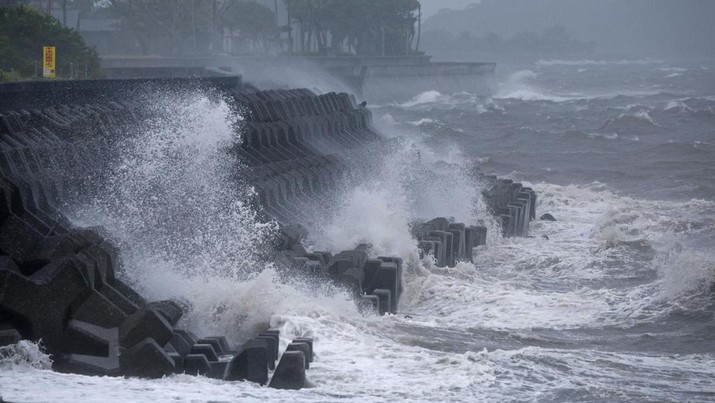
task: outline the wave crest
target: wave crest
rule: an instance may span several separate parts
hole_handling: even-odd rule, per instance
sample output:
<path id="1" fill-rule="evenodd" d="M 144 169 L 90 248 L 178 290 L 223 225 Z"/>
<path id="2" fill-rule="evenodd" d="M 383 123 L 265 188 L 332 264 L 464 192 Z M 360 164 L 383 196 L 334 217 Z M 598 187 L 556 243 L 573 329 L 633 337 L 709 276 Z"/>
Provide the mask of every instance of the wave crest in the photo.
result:
<path id="1" fill-rule="evenodd" d="M 629 65 L 652 64 L 659 64 L 663 61 L 652 59 L 630 60 L 623 59 L 621 60 L 593 60 L 589 59 L 575 60 L 561 60 L 563 59 L 545 60 L 542 59 L 536 62 L 536 66 L 597 66 L 620 65 Z"/>
<path id="2" fill-rule="evenodd" d="M 22 340 L 15 344 L 0 347 L 0 368 L 21 366 L 24 367 L 30 367 L 38 369 L 50 369 L 52 365 L 52 361 L 49 355 L 45 354 L 41 344 L 25 340 Z"/>

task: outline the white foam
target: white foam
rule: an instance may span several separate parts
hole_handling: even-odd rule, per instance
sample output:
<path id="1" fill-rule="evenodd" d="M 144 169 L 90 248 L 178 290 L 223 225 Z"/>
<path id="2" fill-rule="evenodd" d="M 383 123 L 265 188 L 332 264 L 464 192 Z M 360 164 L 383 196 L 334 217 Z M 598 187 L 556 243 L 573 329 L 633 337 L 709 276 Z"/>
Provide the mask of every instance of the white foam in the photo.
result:
<path id="1" fill-rule="evenodd" d="M 510 351 L 495 351 L 488 356 L 497 366 L 498 370 L 508 371 L 510 375 L 499 387 L 504 395 L 521 395 L 526 388 L 529 394 L 524 400 L 539 396 L 540 400 L 556 401 L 565 400 L 636 400 L 655 401 L 708 400 L 711 392 L 709 379 L 715 372 L 712 368 L 715 360 L 694 354 L 672 354 L 655 355 L 580 349 L 576 350 L 531 347 Z M 525 379 L 529 380 L 529 388 L 524 387 Z M 579 395 L 579 399 L 574 399 L 574 395 Z M 689 376 L 683 377 L 684 372 Z"/>
<path id="2" fill-rule="evenodd" d="M 467 176 L 468 163 L 457 147 L 448 147 L 439 151 L 433 150 L 423 144 L 418 136 L 411 139 L 401 139 L 393 143 L 393 147 L 385 151 L 385 156 L 372 167 L 366 166 L 360 177 L 367 178 L 362 184 L 345 192 L 334 204 L 334 212 L 320 210 L 311 221 L 315 224 L 310 229 L 311 243 L 315 249 L 326 249 L 334 252 L 353 248 L 360 243 L 372 244 L 375 254 L 405 256 L 416 254 L 416 242 L 409 233 L 409 224 L 415 220 L 427 220 L 441 216 L 454 218 L 457 222 L 476 223 L 478 213 L 475 204 L 479 196 L 479 186 Z"/>
<path id="3" fill-rule="evenodd" d="M 665 68 L 661 68 L 658 70 L 665 72 L 679 73 L 683 73 L 687 71 L 689 69 L 678 67 L 663 67 Z"/>
<path id="4" fill-rule="evenodd" d="M 530 70 L 522 70 L 511 74 L 505 82 L 500 83 L 500 87 L 494 96 L 495 99 L 517 99 L 525 101 L 530 101 L 543 100 L 557 102 L 561 102 L 569 100 L 569 98 L 561 96 L 549 94 L 545 91 L 537 87 L 534 81 L 538 75 Z"/>
<path id="5" fill-rule="evenodd" d="M 422 104 L 433 103 L 437 102 L 445 96 L 438 91 L 434 90 L 430 90 L 421 93 L 413 97 L 411 100 L 400 105 L 406 107 L 410 107 Z"/>
<path id="6" fill-rule="evenodd" d="M 615 140 L 619 138 L 619 135 L 616 133 L 588 133 L 587 135 L 592 138 L 602 138 L 610 140 Z"/>
<path id="7" fill-rule="evenodd" d="M 597 66 L 620 65 L 656 64 L 662 63 L 661 60 L 652 59 L 630 60 L 623 59 L 621 60 L 593 60 L 589 59 L 575 60 L 569 60 L 555 59 L 553 60 L 540 60 L 535 64 L 538 66 Z"/>
<path id="8" fill-rule="evenodd" d="M 601 131 L 608 130 L 612 130 L 616 132 L 630 132 L 635 127 L 641 127 L 645 125 L 649 127 L 656 127 L 658 126 L 652 118 L 647 110 L 637 110 L 636 112 L 630 113 L 622 113 L 617 118 L 608 120 L 599 130 Z"/>
<path id="9" fill-rule="evenodd" d="M 426 124 L 432 124 L 436 122 L 435 120 L 428 118 L 423 118 L 416 121 L 408 121 L 407 123 L 414 126 L 420 126 Z"/>
<path id="10" fill-rule="evenodd" d="M 555 391 L 563 389 L 603 394 L 608 399 L 628 393 L 642 394 L 644 400 L 677 399 L 689 392 L 709 392 L 715 364 L 707 355 L 662 355 L 654 357 L 633 353 L 616 353 L 583 349 L 565 350 L 528 347 L 510 351 L 483 351 L 473 334 L 483 329 L 530 335 L 533 328 L 595 328 L 649 323 L 678 308 L 703 305 L 713 278 L 712 256 L 690 249 L 686 236 L 712 232 L 715 202 L 699 200 L 684 202 L 646 201 L 620 196 L 604 184 L 574 185 L 530 184 L 539 194 L 538 211 L 555 214 L 557 222 L 531 222 L 531 238 L 500 239 L 496 234 L 497 223 L 485 215 L 477 186 L 468 178 L 466 161 L 457 147 L 434 151 L 418 141 L 405 141 L 393 150 L 365 182 L 336 200 L 334 214 L 312 233 L 314 246 L 339 251 L 364 241 L 373 245 L 373 253 L 398 254 L 405 258 L 405 289 L 398 316 L 361 316 L 344 290 L 300 278 L 289 280 L 247 251 L 256 249 L 270 229 L 257 225 L 247 205 L 226 203 L 235 193 L 207 194 L 194 186 L 225 187 L 217 149 L 234 135 L 224 105 L 198 100 L 200 114 L 209 114 L 210 122 L 181 108 L 188 121 L 148 136 L 149 145 L 119 169 L 118 177 L 138 180 L 113 194 L 121 203 L 105 205 L 101 199 L 94 208 L 101 214 L 110 206 L 123 213 L 106 222 L 123 230 L 118 234 L 130 244 L 132 234 L 150 245 L 167 244 L 171 253 L 130 253 L 128 273 L 151 299 L 183 296 L 193 307 L 181 324 L 204 334 L 227 334 L 234 343 L 266 325 L 282 330 L 281 349 L 295 335 L 315 337 L 316 359 L 307 375 L 314 387 L 296 391 L 279 391 L 244 382 L 235 383 L 178 375 L 152 380 L 80 376 L 56 373 L 21 364 L 10 370 L 0 367 L 0 394 L 9 401 L 38 401 L 37 389 L 49 401 L 171 401 L 331 401 L 336 400 L 483 401 L 556 399 Z M 429 257 L 419 261 L 408 225 L 413 218 L 430 218 L 446 214 L 468 223 L 487 217 L 488 245 L 476 249 L 476 265 L 462 262 L 453 268 L 437 268 Z M 192 225 L 178 228 L 184 238 L 178 240 L 170 230 L 149 241 L 142 220 L 157 222 L 168 217 L 159 213 L 168 206 L 168 212 L 192 212 L 198 217 L 185 216 Z M 654 279 L 624 288 L 618 282 L 632 280 L 635 269 L 616 260 L 631 253 L 651 254 Z M 183 157 L 161 160 L 152 157 L 174 155 L 180 148 L 197 155 L 202 167 L 187 162 Z M 187 209 L 166 202 L 160 192 L 182 197 Z M 388 133 L 400 124 L 389 115 L 383 115 Z M 647 112 L 631 111 L 633 118 L 649 121 Z M 189 136 L 208 127 L 213 131 L 200 139 Z M 199 255 L 179 253 L 185 248 L 207 252 Z M 524 71 L 517 80 L 531 81 L 535 76 Z M 440 331 L 461 339 L 454 346 Z M 205 195 L 208 206 L 190 198 Z M 183 177 L 172 174 L 169 168 L 185 172 Z"/>
<path id="11" fill-rule="evenodd" d="M 26 340 L 22 340 L 17 343 L 0 347 L 0 372 L 11 370 L 17 370 L 21 368 L 50 369 L 52 364 L 52 361 L 49 355 L 45 354 L 41 343 L 34 343 Z M 0 387 L 0 393 L 3 391 Z"/>
<path id="12" fill-rule="evenodd" d="M 652 118 L 646 110 L 643 110 L 636 112 L 633 116 L 650 124 L 655 126 L 656 125 Z"/>
<path id="13" fill-rule="evenodd" d="M 713 267 L 704 256 L 693 258 L 691 249 L 674 250 L 671 244 L 668 229 L 680 222 L 704 219 L 715 206 L 712 202 L 692 201 L 687 203 L 637 200 L 616 195 L 607 186 L 596 183 L 588 186 L 535 185 L 540 197 L 539 211 L 552 213 L 558 218 L 556 222 L 531 222 L 531 238 L 505 239 L 477 249 L 476 267 L 463 263 L 452 269 L 440 269 L 423 261 L 426 272 L 411 279 L 411 292 L 404 307 L 412 314 L 426 317 L 435 326 L 453 326 L 515 329 L 580 327 L 625 326 L 651 321 L 670 312 L 676 306 L 694 297 L 703 299 L 704 291 L 713 280 Z M 616 269 L 608 269 L 610 260 L 622 253 L 653 253 L 659 256 L 671 256 L 641 269 L 655 273 L 655 280 L 625 288 L 618 287 L 616 283 L 608 287 L 590 287 L 583 284 L 608 282 L 618 278 L 629 279 L 638 273 L 625 261 Z M 549 240 L 542 239 L 542 235 L 548 235 Z"/>
<path id="14" fill-rule="evenodd" d="M 694 112 L 694 110 L 686 105 L 682 100 L 670 100 L 666 105 L 664 109 L 666 111 L 691 112 Z"/>
<path id="15" fill-rule="evenodd" d="M 325 249 L 335 252 L 351 249 L 362 242 L 372 245 L 376 254 L 381 255 L 394 255 L 405 256 L 415 250 L 416 244 L 409 234 L 409 217 L 404 196 L 399 192 L 399 188 L 393 190 L 386 187 L 376 187 L 372 184 L 358 187 L 348 192 L 345 196 L 337 213 L 330 222 L 320 229 L 315 229 L 315 242 L 318 249 Z"/>
<path id="16" fill-rule="evenodd" d="M 256 295 L 252 288 L 275 290 L 265 276 L 256 274 L 272 267 L 262 262 L 260 255 L 263 245 L 275 229 L 275 223 L 260 223 L 249 203 L 253 190 L 234 176 L 238 161 L 226 151 L 239 135 L 235 128 L 240 127 L 241 119 L 224 101 L 203 94 L 191 93 L 152 97 L 146 100 L 150 109 L 149 117 L 136 127 L 134 133 L 127 133 L 120 161 L 109 173 L 104 184 L 88 202 L 78 205 L 71 215 L 77 224 L 105 226 L 120 247 L 125 266 L 120 275 L 149 299 L 181 298 L 187 301 L 195 309 L 184 318 L 186 326 L 198 333 L 207 332 L 226 335 L 236 341 L 252 331 L 258 321 L 267 322 L 271 312 L 259 310 L 264 296 Z M 239 304 L 253 307 L 250 316 Z"/>
<path id="17" fill-rule="evenodd" d="M 485 99 L 475 94 L 464 92 L 459 92 L 451 94 L 444 94 L 434 90 L 430 90 L 417 95 L 410 100 L 400 104 L 392 104 L 392 106 L 409 109 L 413 108 L 418 109 L 434 108 L 451 109 L 456 108 L 472 110 L 479 114 L 494 111 L 499 111 L 499 108 L 492 99 Z M 431 123 L 429 118 L 424 118 L 427 120 L 419 120 L 416 122 Z M 415 122 L 405 122 L 416 126 Z"/>

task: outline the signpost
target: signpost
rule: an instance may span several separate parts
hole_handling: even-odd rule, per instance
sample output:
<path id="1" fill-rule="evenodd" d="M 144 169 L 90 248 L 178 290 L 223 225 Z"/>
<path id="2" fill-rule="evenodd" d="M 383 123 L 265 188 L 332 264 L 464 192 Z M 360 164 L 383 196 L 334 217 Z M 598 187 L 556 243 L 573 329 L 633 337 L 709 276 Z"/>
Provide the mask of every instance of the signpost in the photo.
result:
<path id="1" fill-rule="evenodd" d="M 43 49 L 43 78 L 55 78 L 56 74 L 55 75 L 56 54 L 54 46 L 44 46 Z"/>

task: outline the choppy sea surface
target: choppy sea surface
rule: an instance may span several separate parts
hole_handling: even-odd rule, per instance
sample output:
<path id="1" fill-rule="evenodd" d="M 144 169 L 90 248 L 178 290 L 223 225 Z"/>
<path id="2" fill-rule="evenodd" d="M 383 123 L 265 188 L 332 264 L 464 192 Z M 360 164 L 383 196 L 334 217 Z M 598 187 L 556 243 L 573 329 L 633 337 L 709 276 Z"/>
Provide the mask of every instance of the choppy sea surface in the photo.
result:
<path id="1" fill-rule="evenodd" d="M 180 375 L 153 380 L 82 376 L 50 372 L 48 359 L 35 344 L 22 342 L 0 358 L 0 395 L 7 401 L 399 401 L 715 401 L 715 141 L 715 62 L 646 60 L 544 60 L 520 66 L 499 66 L 491 97 L 428 91 L 405 103 L 370 105 L 377 128 L 393 140 L 377 174 L 329 203 L 332 208 L 314 221 L 309 247 L 339 251 L 368 241 L 376 254 L 396 254 L 406 258 L 405 290 L 397 315 L 377 316 L 360 314 L 344 291 L 288 275 L 253 252 L 272 229 L 256 221 L 250 207 L 237 201 L 246 190 L 233 185 L 221 150 L 235 135 L 236 113 L 222 101 L 199 94 L 156 104 L 175 114 L 169 131 L 165 121 L 149 122 L 142 135 L 127 143 L 127 156 L 113 170 L 102 192 L 68 212 L 79 225 L 104 224 L 124 249 L 125 276 L 150 298 L 180 297 L 193 307 L 180 324 L 200 334 L 227 334 L 234 343 L 267 326 L 315 339 L 316 358 L 308 373 L 311 387 L 298 391 L 278 391 L 251 384 Z M 480 185 L 471 174 L 475 165 L 480 171 L 520 181 L 534 188 L 540 198 L 536 214 L 551 213 L 558 221 L 534 221 L 528 238 L 502 238 L 480 206 Z M 436 268 L 429 259 L 419 259 L 408 229 L 412 220 L 446 215 L 470 224 L 484 219 L 490 230 L 487 245 L 478 247 L 474 264 L 462 262 L 454 268 Z"/>

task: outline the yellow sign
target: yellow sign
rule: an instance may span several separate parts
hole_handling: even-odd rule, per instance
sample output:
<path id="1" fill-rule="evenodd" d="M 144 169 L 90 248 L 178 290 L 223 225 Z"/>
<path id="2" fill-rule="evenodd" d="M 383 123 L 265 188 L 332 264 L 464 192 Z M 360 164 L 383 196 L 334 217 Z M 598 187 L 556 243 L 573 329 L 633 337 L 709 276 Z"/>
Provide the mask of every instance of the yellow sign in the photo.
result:
<path id="1" fill-rule="evenodd" d="M 43 49 L 43 78 L 55 78 L 55 59 L 56 61 L 55 46 L 44 46 Z"/>

